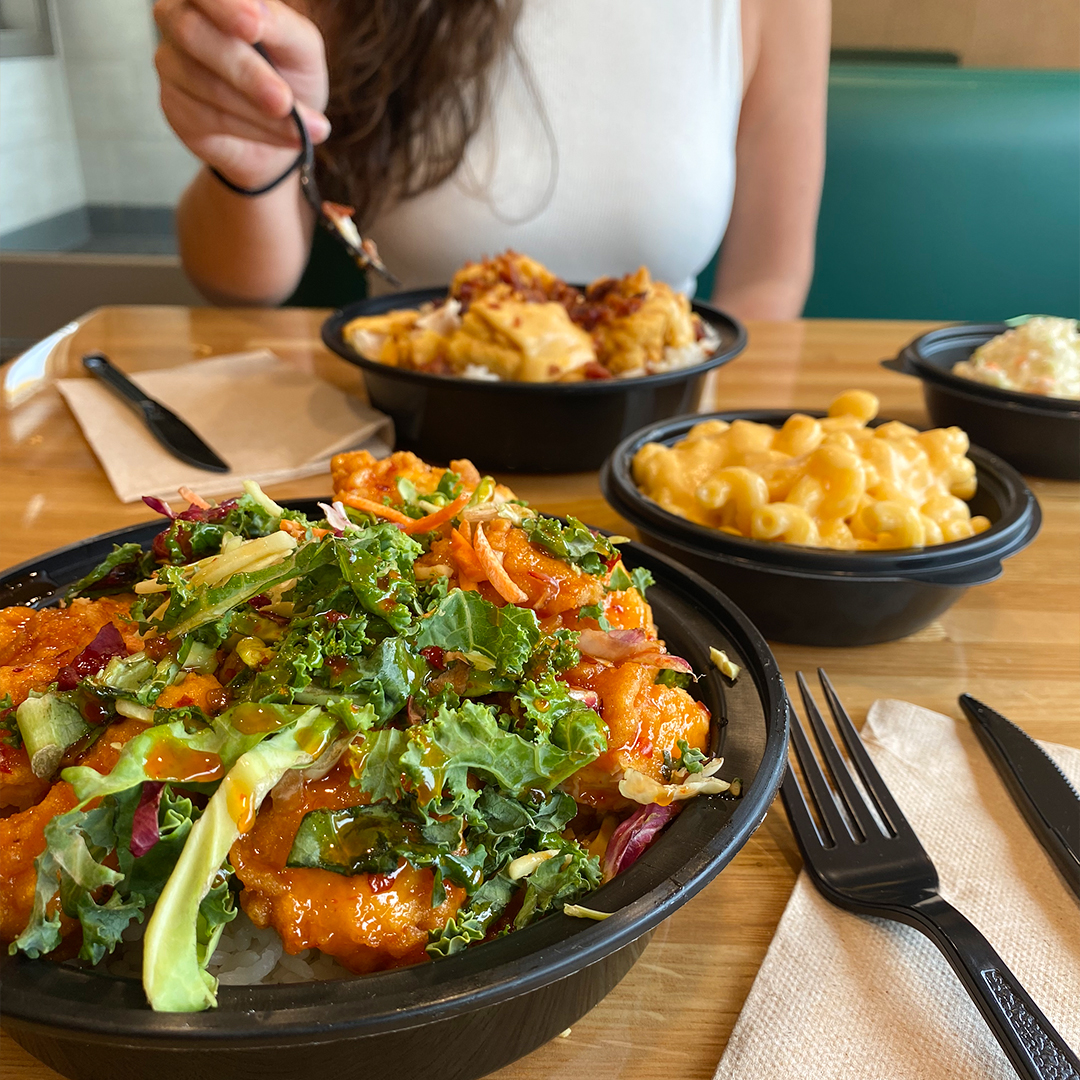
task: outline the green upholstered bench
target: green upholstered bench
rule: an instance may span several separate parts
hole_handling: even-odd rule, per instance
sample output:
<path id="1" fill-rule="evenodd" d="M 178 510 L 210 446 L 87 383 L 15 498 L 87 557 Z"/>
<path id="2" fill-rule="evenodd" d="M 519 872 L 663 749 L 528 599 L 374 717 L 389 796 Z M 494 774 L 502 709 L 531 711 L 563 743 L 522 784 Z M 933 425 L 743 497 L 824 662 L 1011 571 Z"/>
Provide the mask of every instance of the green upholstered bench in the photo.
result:
<path id="1" fill-rule="evenodd" d="M 1080 73 L 1068 71 L 984 70 L 947 67 L 834 64 L 830 75 L 826 174 L 817 238 L 815 275 L 805 311 L 806 316 L 825 317 L 996 320 L 1027 312 L 1080 316 Z M 708 295 L 711 272 L 699 278 L 698 296 Z"/>

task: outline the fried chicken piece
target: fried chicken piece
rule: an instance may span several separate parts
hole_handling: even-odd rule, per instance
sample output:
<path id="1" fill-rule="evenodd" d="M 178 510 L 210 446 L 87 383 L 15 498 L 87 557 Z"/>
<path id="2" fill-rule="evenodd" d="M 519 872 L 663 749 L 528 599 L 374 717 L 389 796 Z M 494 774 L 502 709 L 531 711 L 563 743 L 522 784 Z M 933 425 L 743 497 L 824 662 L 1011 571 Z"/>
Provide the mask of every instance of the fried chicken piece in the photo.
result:
<path id="1" fill-rule="evenodd" d="M 600 363 L 615 375 L 643 374 L 662 360 L 666 347 L 681 348 L 697 341 L 697 326 L 687 298 L 671 289 L 666 283 L 653 281 L 646 267 L 642 266 L 639 270 L 620 279 L 602 278 L 588 286 L 584 305 L 570 312 L 574 320 L 591 332 Z"/>
<path id="2" fill-rule="evenodd" d="M 365 358 L 390 366 L 439 373 L 447 373 L 446 352 L 449 337 L 461 324 L 460 305 L 455 299 L 444 303 L 424 305 L 421 309 L 400 309 L 379 315 L 358 317 L 345 325 L 343 335 L 350 345 Z"/>
<path id="3" fill-rule="evenodd" d="M 539 302 L 520 298 L 510 285 L 500 283 L 472 301 L 462 319 L 461 326 L 448 341 L 447 357 L 454 370 L 462 372 L 470 365 L 481 365 L 504 379 L 531 382 L 549 382 L 580 378 L 584 368 L 597 358 L 590 336 L 572 322 L 564 306 L 556 302 Z"/>
<path id="4" fill-rule="evenodd" d="M 396 484 L 397 477 L 403 477 L 411 482 L 421 496 L 435 491 L 446 469 L 429 465 L 409 451 L 398 451 L 385 458 L 377 459 L 367 449 L 335 455 L 331 462 L 331 474 L 335 500 L 347 495 L 357 495 L 374 503 L 383 503 L 387 497 L 392 505 L 400 505 L 402 500 Z M 466 459 L 450 461 L 450 470 L 458 475 L 465 491 L 472 492 L 480 481 L 480 474 L 472 463 Z"/>
<path id="5" fill-rule="evenodd" d="M 60 668 L 70 663 L 88 646 L 103 626 L 111 622 L 118 628 L 129 650 L 138 651 L 142 646 L 138 630 L 128 617 L 133 597 L 126 595 L 96 599 L 78 598 L 65 607 L 37 610 L 26 607 L 10 607 L 0 610 L 0 699 L 10 693 L 13 707 L 21 704 L 33 690 L 43 690 L 56 680 Z M 14 806 L 22 810 L 38 801 L 49 788 L 49 780 L 34 776 L 25 749 L 0 744 L 0 806 Z"/>
<path id="6" fill-rule="evenodd" d="M 618 781 L 625 769 L 633 769 L 661 782 L 664 750 L 676 757 L 678 740 L 685 739 L 691 748 L 706 751 L 711 720 L 708 710 L 681 688 L 655 683 L 659 668 L 625 661 L 615 667 L 586 665 L 567 674 L 572 684 L 596 692 L 601 700 L 600 712 L 609 729 L 608 750 L 595 761 L 574 774 L 564 786 L 577 800 L 601 809 L 618 809 L 629 804 L 618 792 Z"/>
<path id="7" fill-rule="evenodd" d="M 29 920 L 33 905 L 36 880 L 35 860 L 45 849 L 44 828 L 53 818 L 74 808 L 78 801 L 71 786 L 63 781 L 57 781 L 37 805 L 0 819 L 0 849 L 4 854 L 0 876 L 0 942 L 8 943 L 20 934 Z M 146 729 L 145 723 L 129 719 L 118 719 L 73 763 L 91 767 L 104 774 L 112 770 L 125 743 Z M 60 912 L 61 934 L 65 937 L 78 927 L 79 922 Z M 58 902 L 54 900 L 49 910 L 53 911 Z"/>
<path id="8" fill-rule="evenodd" d="M 356 974 L 423 961 L 430 931 L 440 929 L 457 911 L 465 896 L 463 888 L 445 882 L 446 900 L 438 906 L 432 907 L 433 871 L 416 868 L 402 861 L 394 873 L 345 875 L 315 868 L 288 868 L 285 864 L 303 816 L 310 810 L 346 808 L 367 800 L 351 783 L 352 771 L 341 763 L 323 779 L 305 782 L 291 794 L 275 793 L 258 814 L 254 828 L 233 845 L 229 857 L 244 888 L 239 897 L 244 910 L 256 925 L 277 929 L 287 952 L 294 954 L 313 946 L 334 957 Z"/>

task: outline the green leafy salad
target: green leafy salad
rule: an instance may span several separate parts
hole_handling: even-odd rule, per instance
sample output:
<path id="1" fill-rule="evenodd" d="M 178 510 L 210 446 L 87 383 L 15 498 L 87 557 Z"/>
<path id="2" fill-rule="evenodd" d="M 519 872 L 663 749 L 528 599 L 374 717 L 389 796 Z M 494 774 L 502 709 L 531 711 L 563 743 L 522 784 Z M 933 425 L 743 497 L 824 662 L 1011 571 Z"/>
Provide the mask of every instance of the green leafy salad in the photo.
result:
<path id="1" fill-rule="evenodd" d="M 130 616 L 141 634 L 142 650 L 130 653 L 111 622 L 53 684 L 27 698 L 17 709 L 17 731 L 39 777 L 58 769 L 71 749 L 111 738 L 110 725 L 126 718 L 144 723 L 120 748 L 109 772 L 78 764 L 61 769 L 79 804 L 46 824 L 31 916 L 10 949 L 38 958 L 60 946 L 67 919 L 80 924 L 82 961 L 96 964 L 117 947 L 133 922 L 144 922 L 143 983 L 153 1009 L 191 1012 L 215 1005 L 216 981 L 206 966 L 224 929 L 237 913 L 238 880 L 228 856 L 236 840 L 250 831 L 263 800 L 292 772 L 301 780 L 321 778 L 340 763 L 349 765 L 357 804 L 305 814 L 285 865 L 346 874 L 392 875 L 403 863 L 432 871 L 431 908 L 439 907 L 452 891 L 460 900 L 452 917 L 429 933 L 425 952 L 436 960 L 570 904 L 600 886 L 605 869 L 569 828 L 580 806 L 559 786 L 606 751 L 607 730 L 596 701 L 559 678 L 582 659 L 578 630 L 543 628 L 535 610 L 451 586 L 447 568 L 417 568 L 417 561 L 459 521 L 509 517 L 539 550 L 565 563 L 571 576 L 599 576 L 603 588 L 646 589 L 648 574 L 623 570 L 613 543 L 572 519 L 568 525 L 497 496 L 489 478 L 469 492 L 453 472 L 445 472 L 436 490 L 420 496 L 407 480 L 399 484 L 395 510 L 409 525 L 334 502 L 319 521 L 276 505 L 252 483 L 241 498 L 214 506 L 200 503 L 179 514 L 150 499 L 171 520 L 148 552 L 131 543 L 119 547 L 68 594 L 90 598 L 135 592 Z M 685 750 L 681 778 L 700 770 L 701 753 Z M 620 640 L 602 624 L 593 637 Z M 669 816 L 652 814 L 653 833 Z"/>

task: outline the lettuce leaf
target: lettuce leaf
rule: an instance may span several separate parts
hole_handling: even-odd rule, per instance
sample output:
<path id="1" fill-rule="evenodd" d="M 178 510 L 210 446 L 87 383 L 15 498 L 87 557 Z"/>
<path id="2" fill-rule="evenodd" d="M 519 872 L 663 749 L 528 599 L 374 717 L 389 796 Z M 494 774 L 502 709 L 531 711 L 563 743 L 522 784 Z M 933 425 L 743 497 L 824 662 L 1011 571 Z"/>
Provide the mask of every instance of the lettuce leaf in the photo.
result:
<path id="1" fill-rule="evenodd" d="M 452 817 L 446 820 L 427 820 L 405 808 L 382 804 L 371 804 L 336 810 L 314 810 L 305 815 L 298 830 L 286 863 L 289 867 L 313 867 L 344 874 L 393 872 L 402 857 L 415 867 L 435 866 L 446 854 L 455 852 L 462 840 L 463 819 Z"/>
<path id="2" fill-rule="evenodd" d="M 522 905 L 514 920 L 514 927 L 519 929 L 555 908 L 574 901 L 581 896 L 596 889 L 601 883 L 602 876 L 599 859 L 575 843 L 552 833 L 543 839 L 541 850 L 557 850 L 558 854 L 542 863 L 529 875 Z"/>
<path id="3" fill-rule="evenodd" d="M 618 550 L 608 538 L 594 532 L 577 518 L 568 516 L 565 526 L 559 519 L 540 515 L 522 520 L 522 526 L 531 542 L 543 547 L 558 557 L 579 566 L 588 574 L 599 575 L 605 572 L 609 563 L 618 556 Z"/>
<path id="4" fill-rule="evenodd" d="M 204 968 L 220 925 L 208 926 L 204 915 L 200 923 L 202 901 L 216 885 L 230 847 L 248 826 L 265 797 L 289 769 L 306 766 L 316 756 L 315 746 L 324 746 L 336 727 L 336 721 L 313 707 L 290 728 L 270 736 L 242 755 L 230 769 L 190 833 L 178 861 L 159 898 L 144 937 L 143 984 L 152 1008 L 161 1011 L 192 1012 L 216 1005 L 216 981 Z"/>
<path id="5" fill-rule="evenodd" d="M 112 552 L 86 575 L 69 587 L 65 594 L 66 599 L 82 596 L 94 597 L 129 591 L 135 583 L 149 577 L 154 565 L 152 557 L 137 544 L 129 543 L 122 545 L 114 545 Z"/>
<path id="6" fill-rule="evenodd" d="M 486 600 L 476 591 L 464 592 L 456 589 L 445 597 L 431 615 L 422 620 L 416 640 L 417 649 L 435 646 L 447 652 L 461 653 L 474 668 L 482 672 L 493 672 L 498 676 L 520 676 L 541 637 L 536 615 L 532 610 L 511 605 L 500 607 Z"/>

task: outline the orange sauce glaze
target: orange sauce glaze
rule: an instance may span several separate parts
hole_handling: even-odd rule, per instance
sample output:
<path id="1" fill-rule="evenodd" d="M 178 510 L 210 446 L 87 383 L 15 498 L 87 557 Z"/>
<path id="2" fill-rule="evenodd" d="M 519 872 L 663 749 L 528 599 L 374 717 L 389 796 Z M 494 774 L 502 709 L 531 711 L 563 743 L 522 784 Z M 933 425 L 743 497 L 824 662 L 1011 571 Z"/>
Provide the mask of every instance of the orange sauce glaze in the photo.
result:
<path id="1" fill-rule="evenodd" d="M 74 660 L 90 643 L 106 623 L 114 622 L 131 652 L 141 649 L 141 640 L 136 628 L 127 618 L 134 596 L 124 595 L 93 600 L 78 598 L 66 607 L 37 610 L 25 607 L 10 607 L 0 610 L 0 700 L 8 693 L 16 706 L 26 699 L 31 690 L 43 690 L 56 680 L 59 669 Z M 42 799 L 49 787 L 49 781 L 34 776 L 25 750 L 0 743 L 0 807 L 9 806 L 23 809 Z"/>
<path id="2" fill-rule="evenodd" d="M 207 696 L 211 691 L 221 689 L 221 684 L 213 675 L 196 673 L 189 671 L 179 683 L 165 687 L 155 702 L 155 707 L 168 709 L 195 706 L 210 714 L 217 711 L 207 703 Z"/>
<path id="3" fill-rule="evenodd" d="M 0 942 L 9 943 L 25 928 L 31 914 L 36 880 L 34 861 L 45 849 L 44 828 L 51 819 L 72 809 L 77 803 L 73 789 L 65 781 L 57 781 L 50 789 L 42 801 L 26 810 L 0 819 L 0 852 L 2 856 L 0 867 Z M 146 725 L 137 720 L 119 719 L 108 727 L 84 754 L 74 764 L 87 765 L 104 774 L 112 770 L 125 743 L 145 729 Z M 78 922 L 61 913 L 61 932 L 65 937 L 78 927 Z"/>
<path id="4" fill-rule="evenodd" d="M 220 755 L 193 750 L 181 741 L 170 736 L 162 738 L 147 757 L 145 768 L 145 775 L 152 780 L 187 782 L 208 782 L 220 779 L 225 773 Z"/>
<path id="5" fill-rule="evenodd" d="M 336 957 L 346 968 L 361 973 L 424 961 L 429 931 L 441 928 L 456 912 L 464 899 L 463 889 L 447 884 L 447 900 L 437 908 L 431 908 L 432 871 L 418 870 L 404 863 L 391 875 L 343 875 L 318 869 L 284 867 L 303 815 L 311 809 L 336 809 L 356 805 L 367 798 L 348 783 L 353 773 L 341 763 L 323 779 L 305 782 L 287 794 L 280 789 L 262 806 L 252 830 L 233 845 L 229 858 L 244 886 L 240 896 L 243 909 L 256 925 L 276 928 L 288 953 L 295 954 L 311 946 Z"/>

